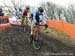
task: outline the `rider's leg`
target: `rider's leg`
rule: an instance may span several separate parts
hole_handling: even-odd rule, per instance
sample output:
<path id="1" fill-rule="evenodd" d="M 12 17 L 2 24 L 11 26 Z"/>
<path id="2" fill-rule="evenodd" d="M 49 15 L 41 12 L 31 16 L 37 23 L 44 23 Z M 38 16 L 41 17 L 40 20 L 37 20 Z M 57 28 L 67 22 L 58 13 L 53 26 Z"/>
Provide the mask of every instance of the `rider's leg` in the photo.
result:
<path id="1" fill-rule="evenodd" d="M 28 25 L 30 25 L 30 21 L 28 17 Z"/>
<path id="2" fill-rule="evenodd" d="M 33 21 L 32 20 L 31 27 L 31 37 L 33 34 L 34 26 L 35 22 Z"/>
<path id="3" fill-rule="evenodd" d="M 24 21 L 23 23 L 24 20 L 24 17 L 22 17 L 21 25 L 24 30 L 24 24 L 23 26 Z"/>
<path id="4" fill-rule="evenodd" d="M 36 22 L 36 20 L 34 18 L 31 23 L 31 35 L 33 35 L 34 26 Z"/>

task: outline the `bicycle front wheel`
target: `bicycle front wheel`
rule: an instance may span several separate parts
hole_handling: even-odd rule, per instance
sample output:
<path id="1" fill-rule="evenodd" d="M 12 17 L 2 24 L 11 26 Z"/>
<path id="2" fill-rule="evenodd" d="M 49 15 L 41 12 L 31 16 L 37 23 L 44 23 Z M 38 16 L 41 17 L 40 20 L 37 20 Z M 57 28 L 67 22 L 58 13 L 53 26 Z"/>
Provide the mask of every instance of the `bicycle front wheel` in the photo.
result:
<path id="1" fill-rule="evenodd" d="M 33 39 L 32 44 L 34 49 L 37 50 L 41 48 L 41 45 L 40 40 L 37 40 Z"/>

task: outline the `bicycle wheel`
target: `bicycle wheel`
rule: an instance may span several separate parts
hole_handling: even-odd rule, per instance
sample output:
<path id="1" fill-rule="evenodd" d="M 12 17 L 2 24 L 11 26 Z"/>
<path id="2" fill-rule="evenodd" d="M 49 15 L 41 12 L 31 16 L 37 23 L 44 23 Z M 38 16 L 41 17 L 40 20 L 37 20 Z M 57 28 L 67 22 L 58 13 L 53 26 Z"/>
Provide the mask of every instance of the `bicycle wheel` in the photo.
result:
<path id="1" fill-rule="evenodd" d="M 32 44 L 34 49 L 37 50 L 41 48 L 41 44 L 40 44 L 39 40 L 34 40 L 33 38 Z"/>
<path id="2" fill-rule="evenodd" d="M 28 43 L 31 44 L 33 39 L 33 36 L 28 36 Z"/>
<path id="3" fill-rule="evenodd" d="M 42 45 L 40 38 L 39 40 L 40 36 L 39 32 L 36 32 L 35 34 L 35 38 L 34 36 L 33 39 L 32 44 L 34 49 L 37 50 L 41 48 L 41 43 Z M 34 39 L 37 38 L 38 38 L 38 40 Z"/>

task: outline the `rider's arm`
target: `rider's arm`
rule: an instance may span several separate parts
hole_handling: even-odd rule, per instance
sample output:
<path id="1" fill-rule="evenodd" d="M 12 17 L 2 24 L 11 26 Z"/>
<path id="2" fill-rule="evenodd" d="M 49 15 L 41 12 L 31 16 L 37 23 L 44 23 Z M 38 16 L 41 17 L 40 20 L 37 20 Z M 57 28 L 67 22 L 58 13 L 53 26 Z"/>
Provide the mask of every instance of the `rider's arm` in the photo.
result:
<path id="1" fill-rule="evenodd" d="M 33 13 L 33 21 L 37 22 L 36 21 L 36 18 L 35 20 L 36 15 L 37 14 Z"/>
<path id="2" fill-rule="evenodd" d="M 22 10 L 22 15 L 23 17 L 24 10 Z"/>
<path id="3" fill-rule="evenodd" d="M 46 20 L 47 22 L 45 11 L 42 16 L 43 18 L 42 17 L 44 24 L 46 24 Z"/>
<path id="4" fill-rule="evenodd" d="M 36 17 L 35 19 L 36 15 L 37 9 L 35 9 L 32 11 L 33 17 L 33 21 L 36 22 Z"/>
<path id="5" fill-rule="evenodd" d="M 46 14 L 44 12 L 42 18 L 43 16 L 43 20 L 45 28 L 46 30 L 48 27 L 47 23 Z"/>
<path id="6" fill-rule="evenodd" d="M 30 20 L 31 15 L 31 11 L 29 10 L 27 14 L 27 15 Z"/>

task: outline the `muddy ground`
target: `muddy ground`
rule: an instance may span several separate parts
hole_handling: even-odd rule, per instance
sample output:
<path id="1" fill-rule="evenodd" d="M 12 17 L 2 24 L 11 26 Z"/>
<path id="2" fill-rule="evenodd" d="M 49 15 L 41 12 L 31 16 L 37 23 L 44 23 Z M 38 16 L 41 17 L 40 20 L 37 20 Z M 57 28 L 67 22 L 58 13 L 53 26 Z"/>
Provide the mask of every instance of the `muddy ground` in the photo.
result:
<path id="1" fill-rule="evenodd" d="M 75 48 L 65 45 L 64 44 L 59 42 L 59 41 L 49 38 L 45 36 L 46 37 L 43 36 L 43 42 L 42 46 L 40 50 L 34 50 L 28 42 L 27 37 L 29 36 L 25 34 L 20 27 L 13 27 L 12 29 L 8 29 L 4 30 L 1 32 L 0 33 L 0 56 L 63 56 L 61 55 L 66 56 L 75 56 L 74 54 L 75 52 Z M 43 33 L 41 34 L 43 35 Z"/>

